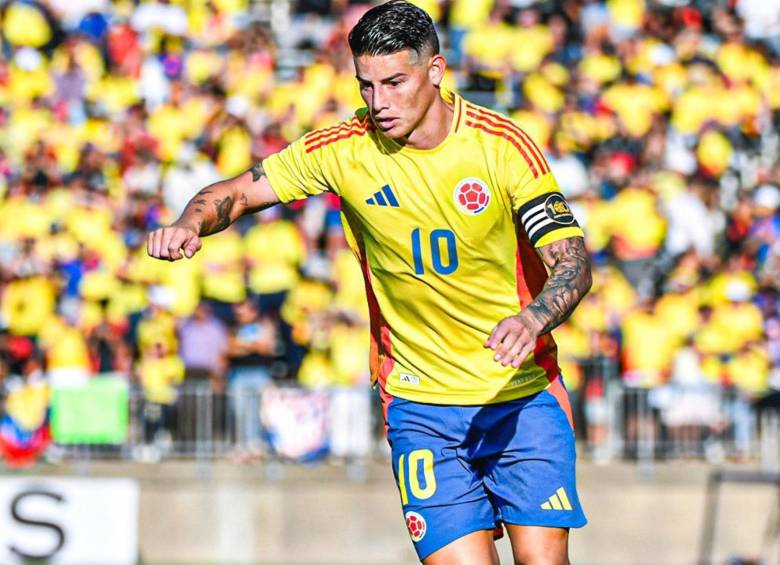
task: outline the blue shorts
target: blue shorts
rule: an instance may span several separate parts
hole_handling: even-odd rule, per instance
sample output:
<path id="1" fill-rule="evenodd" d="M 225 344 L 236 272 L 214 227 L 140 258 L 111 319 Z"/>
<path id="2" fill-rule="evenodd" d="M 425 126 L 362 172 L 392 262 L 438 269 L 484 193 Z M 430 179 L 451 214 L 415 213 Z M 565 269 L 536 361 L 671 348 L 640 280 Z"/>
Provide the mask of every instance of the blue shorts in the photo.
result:
<path id="1" fill-rule="evenodd" d="M 392 453 L 393 470 L 400 492 L 405 520 L 420 560 L 453 541 L 474 531 L 494 529 L 498 523 L 569 528 L 583 527 L 587 522 L 578 498 L 575 475 L 575 447 L 568 400 L 559 378 L 546 390 L 531 396 L 503 403 L 475 406 L 432 405 L 392 397 L 387 408 L 387 431 Z"/>

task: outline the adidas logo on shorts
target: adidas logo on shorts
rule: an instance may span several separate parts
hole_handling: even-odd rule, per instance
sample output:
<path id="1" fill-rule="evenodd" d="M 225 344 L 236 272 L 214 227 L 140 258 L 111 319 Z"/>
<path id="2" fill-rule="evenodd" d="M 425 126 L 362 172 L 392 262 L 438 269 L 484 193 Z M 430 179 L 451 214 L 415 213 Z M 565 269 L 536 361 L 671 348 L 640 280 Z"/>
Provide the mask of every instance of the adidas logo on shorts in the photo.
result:
<path id="1" fill-rule="evenodd" d="M 564 510 L 568 511 L 573 510 L 571 504 L 564 488 L 560 487 L 556 492 L 556 493 L 549 497 L 547 501 L 539 506 L 544 510 Z"/>

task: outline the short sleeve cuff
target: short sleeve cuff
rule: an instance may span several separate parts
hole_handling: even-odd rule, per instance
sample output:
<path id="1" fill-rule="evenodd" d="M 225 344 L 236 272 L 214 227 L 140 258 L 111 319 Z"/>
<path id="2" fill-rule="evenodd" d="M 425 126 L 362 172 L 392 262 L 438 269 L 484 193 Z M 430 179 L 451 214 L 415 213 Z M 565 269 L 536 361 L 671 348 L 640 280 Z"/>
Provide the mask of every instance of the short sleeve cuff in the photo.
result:
<path id="1" fill-rule="evenodd" d="M 262 161 L 263 168 L 266 175 L 269 180 L 272 189 L 281 202 L 285 204 L 296 200 L 300 200 L 306 198 L 307 194 L 297 194 L 285 187 L 290 185 L 290 183 L 285 183 L 283 179 L 284 175 L 280 174 L 277 168 L 279 159 L 278 154 L 273 154 Z"/>

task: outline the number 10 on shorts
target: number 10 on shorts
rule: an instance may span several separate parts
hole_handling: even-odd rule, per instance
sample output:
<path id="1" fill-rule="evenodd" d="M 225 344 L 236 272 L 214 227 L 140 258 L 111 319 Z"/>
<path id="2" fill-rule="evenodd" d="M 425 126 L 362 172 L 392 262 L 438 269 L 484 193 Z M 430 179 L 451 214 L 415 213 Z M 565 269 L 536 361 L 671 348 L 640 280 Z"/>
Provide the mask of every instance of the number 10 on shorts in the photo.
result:
<path id="1" fill-rule="evenodd" d="M 413 497 L 419 500 L 425 500 L 433 496 L 436 490 L 436 481 L 434 471 L 434 459 L 433 452 L 428 449 L 419 449 L 406 454 L 401 454 L 398 460 L 398 481 L 402 504 L 408 504 L 408 496 L 407 483 Z M 425 486 L 420 485 L 420 466 L 422 466 L 422 475 Z"/>

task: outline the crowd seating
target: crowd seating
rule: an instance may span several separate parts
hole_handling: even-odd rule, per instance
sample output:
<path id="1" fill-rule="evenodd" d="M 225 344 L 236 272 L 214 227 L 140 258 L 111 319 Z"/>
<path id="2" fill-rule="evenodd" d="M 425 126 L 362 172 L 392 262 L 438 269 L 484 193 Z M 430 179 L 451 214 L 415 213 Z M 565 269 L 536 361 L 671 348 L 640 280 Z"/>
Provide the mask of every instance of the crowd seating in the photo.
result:
<path id="1" fill-rule="evenodd" d="M 330 195 L 245 218 L 209 240 L 194 259 L 167 264 L 146 257 L 145 233 L 174 220 L 197 189 L 220 178 L 238 174 L 311 129 L 335 124 L 361 106 L 345 35 L 369 4 L 334 0 L 302 0 L 287 4 L 233 0 L 190 1 L 12 0 L 0 5 L 0 377 L 7 396 L 81 382 L 106 373 L 124 375 L 160 413 L 182 409 L 185 390 L 237 398 L 275 384 L 315 390 L 365 390 L 368 385 L 368 333 L 361 272 L 344 244 L 336 198 Z M 445 84 L 468 98 L 506 112 L 541 145 L 586 234 L 595 269 L 594 287 L 569 322 L 555 331 L 564 378 L 581 411 L 584 436 L 604 433 L 608 389 L 614 382 L 637 398 L 671 434 L 690 434 L 700 444 L 723 423 L 720 399 L 727 395 L 731 411 L 777 407 L 780 390 L 780 21 L 757 2 L 518 0 L 417 0 L 436 20 L 450 65 Z M 46 418 L 46 402 L 6 402 L 6 412 L 20 437 L 39 428 Z M 228 405 L 254 421 L 259 404 Z"/>

